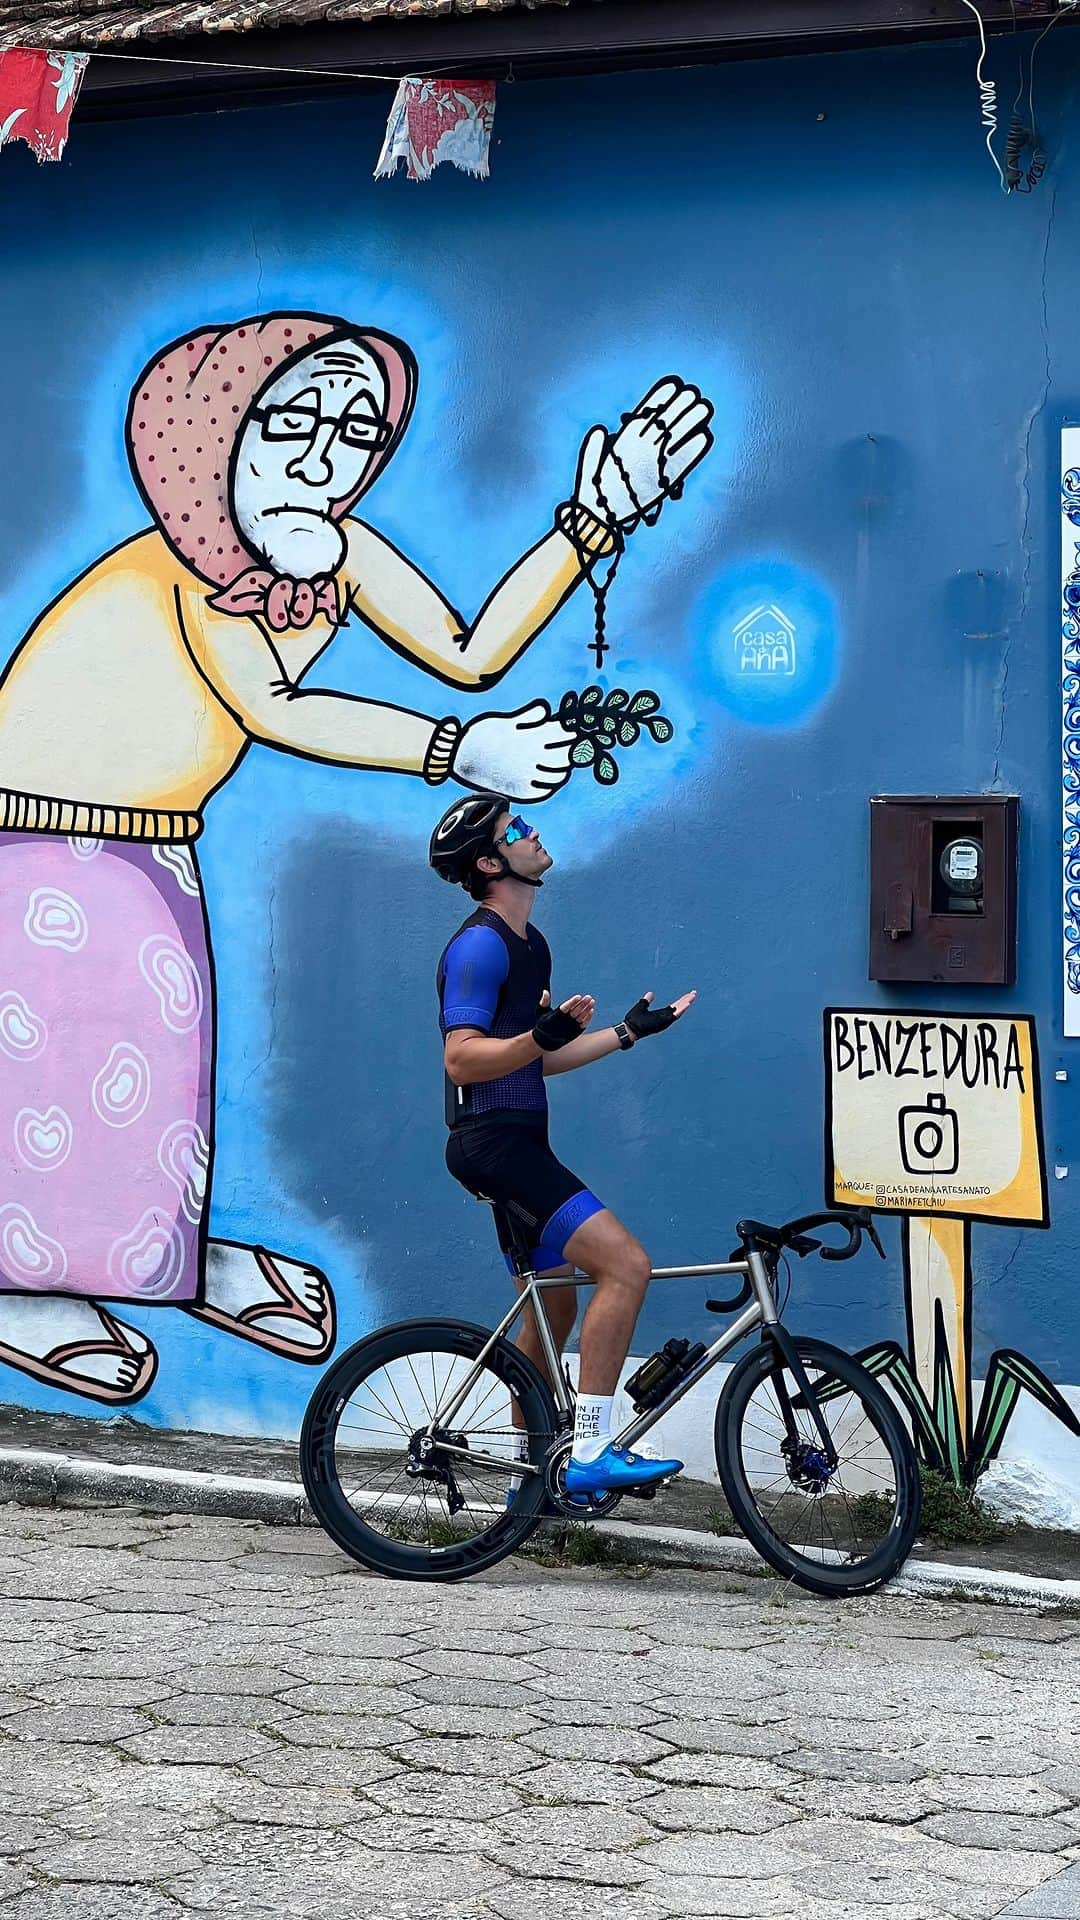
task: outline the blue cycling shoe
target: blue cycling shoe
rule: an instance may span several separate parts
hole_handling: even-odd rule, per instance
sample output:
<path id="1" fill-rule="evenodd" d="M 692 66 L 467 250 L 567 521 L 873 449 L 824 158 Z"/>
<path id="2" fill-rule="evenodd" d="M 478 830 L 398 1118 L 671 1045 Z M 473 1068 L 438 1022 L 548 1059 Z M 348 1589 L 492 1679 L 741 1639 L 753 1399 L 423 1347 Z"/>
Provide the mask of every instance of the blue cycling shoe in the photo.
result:
<path id="1" fill-rule="evenodd" d="M 568 1494 L 598 1495 L 615 1492 L 630 1492 L 655 1485 L 682 1471 L 684 1463 L 676 1459 L 661 1460 L 646 1458 L 631 1451 L 608 1445 L 596 1459 L 584 1465 L 570 1456 L 565 1469 L 565 1487 Z"/>

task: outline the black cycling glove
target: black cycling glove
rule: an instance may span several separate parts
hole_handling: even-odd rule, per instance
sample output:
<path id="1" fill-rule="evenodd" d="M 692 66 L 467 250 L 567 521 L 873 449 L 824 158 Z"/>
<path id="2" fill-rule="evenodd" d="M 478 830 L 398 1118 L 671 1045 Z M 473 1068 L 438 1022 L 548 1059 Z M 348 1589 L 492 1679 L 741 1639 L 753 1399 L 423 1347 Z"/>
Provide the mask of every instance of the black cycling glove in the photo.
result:
<path id="1" fill-rule="evenodd" d="M 533 1039 L 545 1051 L 557 1050 L 578 1037 L 582 1031 L 580 1024 L 569 1014 L 557 1007 L 549 1006 L 541 1009 L 532 1032 Z"/>
<path id="2" fill-rule="evenodd" d="M 624 1015 L 624 1023 L 637 1040 L 663 1031 L 670 1027 L 678 1017 L 670 1004 L 656 1009 L 644 996 Z"/>

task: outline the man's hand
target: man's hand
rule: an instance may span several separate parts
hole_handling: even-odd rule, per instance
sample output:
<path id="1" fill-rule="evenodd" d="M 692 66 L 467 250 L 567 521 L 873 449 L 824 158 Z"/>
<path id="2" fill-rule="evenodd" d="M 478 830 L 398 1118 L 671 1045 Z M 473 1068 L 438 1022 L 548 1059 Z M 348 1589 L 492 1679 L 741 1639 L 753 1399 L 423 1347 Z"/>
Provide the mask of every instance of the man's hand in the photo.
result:
<path id="1" fill-rule="evenodd" d="M 533 1038 L 544 1052 L 555 1051 L 577 1038 L 589 1024 L 595 1012 L 595 1001 L 592 996 L 574 995 L 557 1008 L 551 1008 L 549 992 L 545 991 L 541 997 L 540 1011 L 533 1029 Z"/>
<path id="2" fill-rule="evenodd" d="M 592 428 L 581 448 L 574 499 L 605 526 L 616 524 L 624 531 L 680 490 L 687 476 L 714 444 L 710 428 L 714 409 L 697 388 L 670 376 L 656 384 L 613 436 L 602 425 Z"/>
<path id="3" fill-rule="evenodd" d="M 578 735 L 565 729 L 553 715 L 547 701 L 538 700 L 514 713 L 481 715 L 466 725 L 451 763 L 451 775 L 463 785 L 478 791 L 502 792 L 518 801 L 543 800 L 568 781 L 571 771 L 570 755 Z"/>
<path id="4" fill-rule="evenodd" d="M 644 994 L 624 1016 L 624 1022 L 637 1040 L 666 1030 L 687 1011 L 697 998 L 695 990 L 684 995 L 668 1005 L 655 1010 L 652 1004 L 654 996 L 651 991 Z"/>

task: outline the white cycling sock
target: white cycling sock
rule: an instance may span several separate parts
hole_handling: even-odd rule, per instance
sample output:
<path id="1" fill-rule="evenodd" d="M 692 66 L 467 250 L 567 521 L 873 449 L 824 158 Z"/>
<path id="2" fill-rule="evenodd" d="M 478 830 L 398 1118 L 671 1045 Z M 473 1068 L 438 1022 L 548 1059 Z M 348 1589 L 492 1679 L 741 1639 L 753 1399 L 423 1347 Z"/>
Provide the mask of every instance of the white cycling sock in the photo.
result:
<path id="1" fill-rule="evenodd" d="M 524 1429 L 518 1429 L 511 1441 L 511 1458 L 516 1461 L 526 1461 L 529 1456 L 529 1435 Z M 509 1483 L 509 1494 L 515 1494 L 521 1487 L 524 1476 L 519 1474 L 512 1474 Z"/>
<path id="2" fill-rule="evenodd" d="M 610 1440 L 614 1396 L 598 1396 L 579 1393 L 576 1402 L 575 1425 L 571 1458 L 581 1464 L 591 1463 L 604 1451 Z"/>

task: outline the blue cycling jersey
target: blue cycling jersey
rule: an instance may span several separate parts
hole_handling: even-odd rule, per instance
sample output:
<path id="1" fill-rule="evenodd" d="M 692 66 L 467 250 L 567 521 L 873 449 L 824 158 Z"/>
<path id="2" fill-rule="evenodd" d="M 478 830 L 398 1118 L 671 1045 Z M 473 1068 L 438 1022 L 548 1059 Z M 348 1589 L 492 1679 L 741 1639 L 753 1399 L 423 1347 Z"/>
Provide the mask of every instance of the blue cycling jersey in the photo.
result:
<path id="1" fill-rule="evenodd" d="M 523 939 L 497 914 L 481 906 L 464 923 L 441 955 L 437 976 L 442 1034 L 467 1026 L 496 1038 L 511 1038 L 533 1029 L 542 994 L 550 989 L 551 955 L 544 937 L 530 924 Z M 446 1118 L 451 1127 L 488 1115 L 513 1113 L 543 1119 L 548 1111 L 542 1059 L 495 1080 L 458 1088 L 446 1080 Z"/>

